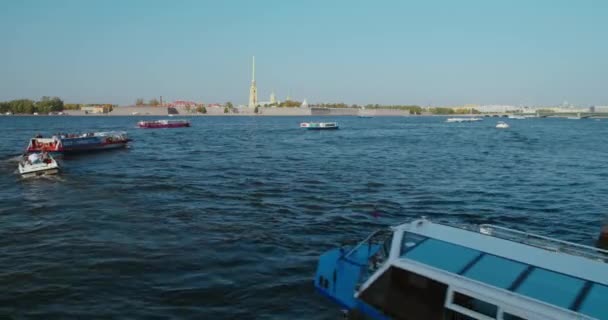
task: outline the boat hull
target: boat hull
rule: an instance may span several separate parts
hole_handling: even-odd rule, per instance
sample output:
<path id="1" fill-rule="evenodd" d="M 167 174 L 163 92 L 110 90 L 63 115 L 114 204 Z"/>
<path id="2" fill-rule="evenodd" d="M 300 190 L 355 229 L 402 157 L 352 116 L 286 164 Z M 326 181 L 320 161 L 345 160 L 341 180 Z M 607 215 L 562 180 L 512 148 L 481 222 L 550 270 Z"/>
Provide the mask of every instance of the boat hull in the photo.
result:
<path id="1" fill-rule="evenodd" d="M 340 128 L 336 126 L 337 127 L 308 127 L 305 129 L 310 130 L 337 130 Z"/>
<path id="2" fill-rule="evenodd" d="M 141 124 L 141 123 L 137 125 L 139 128 L 152 129 L 169 128 L 173 128 L 190 127 L 190 123 L 176 124 L 161 124 L 149 123 Z"/>
<path id="3" fill-rule="evenodd" d="M 52 169 L 42 170 L 30 172 L 21 173 L 21 177 L 25 178 L 29 178 L 39 176 L 45 176 L 56 175 L 59 173 L 59 169 L 57 167 L 56 169 Z"/>

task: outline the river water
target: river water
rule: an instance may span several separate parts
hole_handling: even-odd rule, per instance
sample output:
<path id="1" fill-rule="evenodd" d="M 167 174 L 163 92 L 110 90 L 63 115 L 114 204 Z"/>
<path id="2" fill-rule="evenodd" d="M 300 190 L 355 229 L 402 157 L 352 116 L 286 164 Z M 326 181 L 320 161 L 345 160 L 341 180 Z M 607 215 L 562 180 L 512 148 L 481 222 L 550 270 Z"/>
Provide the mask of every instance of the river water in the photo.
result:
<path id="1" fill-rule="evenodd" d="M 361 238 L 378 227 L 397 224 L 423 215 L 437 221 L 457 223 L 493 223 L 592 245 L 607 212 L 608 120 L 527 119 L 510 121 L 511 129 L 495 130 L 496 118 L 476 123 L 445 123 L 442 117 L 312 118 L 339 121 L 342 130 L 317 132 L 298 129 L 299 117 L 195 117 L 190 128 L 150 130 L 134 128 L 139 117 L 3 117 L 0 125 L 0 317 L 91 318 L 337 319 L 340 315 L 338 308 L 315 293 L 312 283 L 317 257 L 324 251 Z M 26 146 L 28 139 L 38 133 L 98 131 L 125 129 L 134 140 L 127 149 L 59 159 L 65 170 L 56 178 L 23 180 L 17 175 L 15 158 Z M 375 207 L 382 213 L 377 217 L 371 214 Z"/>

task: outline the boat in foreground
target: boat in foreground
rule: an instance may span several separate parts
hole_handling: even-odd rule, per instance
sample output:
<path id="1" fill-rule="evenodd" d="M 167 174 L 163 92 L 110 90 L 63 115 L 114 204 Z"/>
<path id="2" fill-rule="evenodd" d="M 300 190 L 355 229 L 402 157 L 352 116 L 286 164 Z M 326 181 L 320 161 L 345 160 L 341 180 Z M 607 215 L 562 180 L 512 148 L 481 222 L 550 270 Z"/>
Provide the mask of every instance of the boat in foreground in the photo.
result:
<path id="1" fill-rule="evenodd" d="M 446 119 L 446 122 L 451 123 L 470 122 L 475 122 L 484 120 L 482 118 L 472 117 L 462 117 L 460 118 L 450 118 Z"/>
<path id="2" fill-rule="evenodd" d="M 50 154 L 46 153 L 33 153 L 23 157 L 23 159 L 19 162 L 18 166 L 18 170 L 22 177 L 29 177 L 47 175 L 53 175 L 58 173 L 60 168 L 58 164 L 54 158 Z"/>
<path id="3" fill-rule="evenodd" d="M 138 122 L 138 127 L 143 128 L 173 128 L 186 127 L 190 127 L 190 122 L 186 120 L 157 120 L 153 121 L 142 121 Z"/>
<path id="4" fill-rule="evenodd" d="M 301 128 L 305 128 L 309 130 L 332 130 L 339 129 L 338 123 L 334 122 L 303 122 L 299 124 Z"/>
<path id="5" fill-rule="evenodd" d="M 27 148 L 27 152 L 40 152 L 44 151 L 58 153 L 83 152 L 121 148 L 125 147 L 130 140 L 125 132 L 97 132 L 78 134 L 59 134 L 55 135 L 50 138 L 44 138 L 40 136 L 31 139 Z"/>
<path id="6" fill-rule="evenodd" d="M 435 223 L 424 218 L 373 233 L 355 246 L 335 248 L 320 256 L 313 285 L 318 292 L 340 306 L 348 316 L 369 319 L 443 320 L 447 319 L 508 320 L 608 319 L 608 251 L 493 225 L 457 226 Z"/>
<path id="7" fill-rule="evenodd" d="M 499 121 L 496 126 L 496 128 L 501 129 L 505 129 L 509 128 L 509 126 L 506 122 L 500 121 Z"/>

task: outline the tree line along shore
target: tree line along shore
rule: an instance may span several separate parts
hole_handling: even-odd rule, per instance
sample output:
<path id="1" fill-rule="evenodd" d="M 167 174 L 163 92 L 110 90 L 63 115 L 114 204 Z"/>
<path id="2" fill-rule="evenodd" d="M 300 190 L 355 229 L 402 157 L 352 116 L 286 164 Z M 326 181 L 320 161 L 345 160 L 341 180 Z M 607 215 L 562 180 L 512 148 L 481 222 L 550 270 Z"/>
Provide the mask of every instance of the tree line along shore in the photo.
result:
<path id="1" fill-rule="evenodd" d="M 115 108 L 119 107 L 113 104 L 82 104 L 66 103 L 58 97 L 52 97 L 44 96 L 40 100 L 22 99 L 0 102 L 0 113 L 4 114 L 8 113 L 15 114 L 50 114 L 72 110 L 83 110 L 92 107 L 96 107 L 102 113 L 108 114 Z M 320 104 L 311 104 L 309 108 L 333 108 L 337 109 L 344 108 L 367 109 L 372 110 L 377 109 L 400 110 L 413 115 L 427 114 L 440 115 L 463 114 L 479 114 L 480 112 L 473 108 L 422 107 L 415 105 L 382 105 L 378 104 L 356 105 L 357 104 L 350 105 L 343 103 L 322 103 Z M 271 104 L 259 105 L 255 107 L 255 113 L 261 113 L 260 108 L 298 108 L 303 104 L 300 101 L 288 100 Z M 135 107 L 166 107 L 158 99 L 152 99 L 146 102 L 141 98 L 136 100 Z M 207 105 L 201 104 L 193 104 L 183 107 L 189 113 L 207 114 Z M 235 107 L 230 101 L 220 105 L 224 113 L 233 113 Z"/>

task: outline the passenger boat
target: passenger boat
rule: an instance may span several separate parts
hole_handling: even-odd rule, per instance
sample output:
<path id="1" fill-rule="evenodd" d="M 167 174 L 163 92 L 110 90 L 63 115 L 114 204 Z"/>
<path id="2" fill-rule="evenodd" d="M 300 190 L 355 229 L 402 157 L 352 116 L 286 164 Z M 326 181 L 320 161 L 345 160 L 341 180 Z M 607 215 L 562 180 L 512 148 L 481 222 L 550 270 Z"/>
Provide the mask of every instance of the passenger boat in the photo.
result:
<path id="1" fill-rule="evenodd" d="M 59 134 L 55 135 L 50 138 L 36 137 L 31 139 L 27 148 L 27 152 L 38 152 L 43 151 L 59 153 L 82 152 L 111 149 L 121 148 L 125 147 L 130 140 L 125 132 L 93 132 L 95 133 L 73 134 Z"/>
<path id="2" fill-rule="evenodd" d="M 299 124 L 301 128 L 305 128 L 309 130 L 332 130 L 339 129 L 338 123 L 334 122 L 303 122 Z"/>
<path id="3" fill-rule="evenodd" d="M 415 221 L 372 233 L 357 245 L 333 249 L 321 255 L 314 280 L 316 290 L 343 308 L 348 316 L 359 316 L 364 319 L 451 320 L 469 319 L 484 320 L 521 320 L 608 319 L 608 251 L 493 225 L 485 225 L 464 227 L 435 223 L 423 218 Z"/>
<path id="4" fill-rule="evenodd" d="M 446 122 L 450 123 L 454 123 L 454 122 L 458 123 L 463 122 L 473 122 L 480 121 L 484 120 L 482 118 L 472 117 L 463 117 L 459 118 L 450 118 L 446 119 Z"/>
<path id="5" fill-rule="evenodd" d="M 34 154 L 27 155 L 19 162 L 18 166 L 18 170 L 22 177 L 29 177 L 45 175 L 51 175 L 59 173 L 59 166 L 55 159 L 48 153 L 43 154 L 41 153 L 32 153 Z"/>
<path id="6" fill-rule="evenodd" d="M 142 121 L 138 122 L 138 126 L 141 128 L 171 128 L 186 127 L 190 127 L 190 122 L 186 120 L 157 120 L 153 121 Z"/>
<path id="7" fill-rule="evenodd" d="M 501 129 L 505 129 L 509 128 L 509 126 L 506 122 L 500 121 L 499 121 L 496 126 L 496 128 Z"/>

